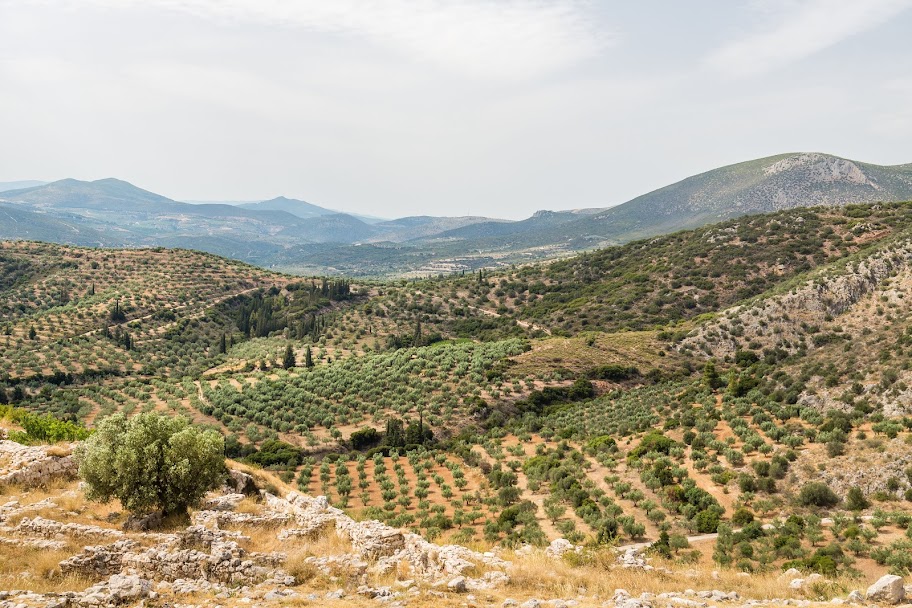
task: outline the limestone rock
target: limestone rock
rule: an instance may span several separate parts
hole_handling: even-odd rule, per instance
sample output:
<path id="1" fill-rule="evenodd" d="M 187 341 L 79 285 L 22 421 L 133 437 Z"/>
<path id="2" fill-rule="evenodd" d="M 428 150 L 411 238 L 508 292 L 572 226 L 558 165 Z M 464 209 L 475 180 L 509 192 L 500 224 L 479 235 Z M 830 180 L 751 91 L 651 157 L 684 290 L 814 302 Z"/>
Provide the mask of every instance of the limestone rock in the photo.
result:
<path id="1" fill-rule="evenodd" d="M 84 547 L 82 552 L 59 563 L 62 572 L 80 574 L 92 578 L 99 576 L 107 576 L 120 573 L 123 567 L 123 557 L 125 553 L 134 549 L 138 544 L 133 540 L 125 539 L 111 545 L 101 546 L 90 546 Z"/>
<path id="2" fill-rule="evenodd" d="M 76 604 L 80 606 L 117 606 L 135 602 L 144 598 L 151 597 L 151 582 L 136 575 L 126 575 L 114 574 L 106 581 L 87 589 L 80 597 L 76 598 Z"/>
<path id="3" fill-rule="evenodd" d="M 546 555 L 553 558 L 561 558 L 565 553 L 572 552 L 577 552 L 581 549 L 569 541 L 563 538 L 558 538 L 551 542 L 549 546 L 545 551 Z"/>
<path id="4" fill-rule="evenodd" d="M 63 523 L 38 516 L 34 518 L 24 518 L 15 529 L 16 533 L 24 536 L 50 538 L 63 537 L 97 537 L 120 538 L 124 536 L 121 531 L 97 526 L 72 523 Z"/>
<path id="5" fill-rule="evenodd" d="M 450 580 L 447 584 L 447 587 L 449 591 L 457 593 L 465 593 L 467 590 L 467 583 L 465 577 L 460 576 Z"/>
<path id="6" fill-rule="evenodd" d="M 70 478 L 76 475 L 78 467 L 71 456 L 58 456 L 49 454 L 47 446 L 25 446 L 18 443 L 6 440 L 0 440 L 0 462 L 4 463 L 0 471 L 0 485 L 14 485 L 29 486 L 42 485 L 54 478 Z"/>
<path id="7" fill-rule="evenodd" d="M 888 604 L 898 604 L 904 599 L 905 595 L 902 577 L 887 574 L 883 576 L 868 588 L 865 597 L 867 601 L 878 602 Z"/>
<path id="8" fill-rule="evenodd" d="M 225 486 L 231 493 L 250 496 L 259 494 L 259 490 L 253 477 L 245 472 L 231 469 L 229 471 Z"/>
<path id="9" fill-rule="evenodd" d="M 241 493 L 229 493 L 207 500 L 202 507 L 207 510 L 218 511 L 233 511 L 237 508 L 238 504 L 246 498 L 245 494 Z"/>

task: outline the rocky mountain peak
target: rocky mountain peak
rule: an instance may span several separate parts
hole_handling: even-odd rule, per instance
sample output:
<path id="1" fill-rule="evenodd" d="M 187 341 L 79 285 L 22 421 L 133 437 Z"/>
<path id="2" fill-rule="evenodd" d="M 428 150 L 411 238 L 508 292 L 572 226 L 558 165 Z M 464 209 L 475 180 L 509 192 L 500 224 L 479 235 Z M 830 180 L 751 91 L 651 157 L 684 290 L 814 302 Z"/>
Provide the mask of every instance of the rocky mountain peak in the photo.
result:
<path id="1" fill-rule="evenodd" d="M 810 181 L 816 183 L 823 183 L 844 182 L 862 185 L 868 185 L 876 189 L 879 187 L 871 180 L 857 164 L 849 160 L 818 153 L 803 153 L 787 157 L 775 162 L 764 169 L 764 175 L 771 176 L 788 172 L 800 172 Z"/>

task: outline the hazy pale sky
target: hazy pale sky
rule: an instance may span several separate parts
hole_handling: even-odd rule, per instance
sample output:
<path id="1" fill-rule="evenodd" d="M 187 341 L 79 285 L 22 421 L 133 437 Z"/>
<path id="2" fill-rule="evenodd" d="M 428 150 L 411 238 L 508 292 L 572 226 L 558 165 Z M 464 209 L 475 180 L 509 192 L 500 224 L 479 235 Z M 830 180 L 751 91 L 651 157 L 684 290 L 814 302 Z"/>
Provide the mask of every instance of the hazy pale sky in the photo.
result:
<path id="1" fill-rule="evenodd" d="M 252 200 L 284 195 L 335 208 L 388 217 L 415 214 L 526 217 L 536 210 L 613 205 L 698 172 L 731 163 L 788 151 L 822 151 L 879 164 L 912 163 L 912 0 L 625 1 L 533 0 L 0 0 L 0 180 L 118 177 L 175 199 Z"/>

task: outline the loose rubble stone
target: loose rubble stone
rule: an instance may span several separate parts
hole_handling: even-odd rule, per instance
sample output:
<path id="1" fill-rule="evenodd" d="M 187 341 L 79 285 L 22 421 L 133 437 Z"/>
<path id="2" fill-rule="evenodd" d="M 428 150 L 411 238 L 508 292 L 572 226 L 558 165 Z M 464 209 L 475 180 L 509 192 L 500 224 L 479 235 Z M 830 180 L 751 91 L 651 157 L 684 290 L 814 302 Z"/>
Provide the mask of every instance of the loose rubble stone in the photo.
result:
<path id="1" fill-rule="evenodd" d="M 207 510 L 220 511 L 233 511 L 237 508 L 238 504 L 246 498 L 246 495 L 242 493 L 230 493 L 207 500 L 202 507 Z"/>
<path id="2" fill-rule="evenodd" d="M 452 579 L 447 583 L 447 588 L 451 591 L 457 593 L 465 593 L 467 590 L 467 585 L 465 577 L 460 576 Z"/>
<path id="3" fill-rule="evenodd" d="M 0 545 L 15 546 L 25 546 L 42 550 L 56 550 L 63 549 L 67 545 L 66 541 L 58 540 L 33 539 L 13 538 L 4 537 L 0 536 Z"/>
<path id="4" fill-rule="evenodd" d="M 18 534 L 26 536 L 47 538 L 66 537 L 99 537 L 120 538 L 124 536 L 122 531 L 96 526 L 73 523 L 63 523 L 38 516 L 34 518 L 24 518 L 14 530 Z"/>
<path id="5" fill-rule="evenodd" d="M 134 602 L 151 596 L 151 582 L 136 575 L 126 575 L 114 574 L 106 581 L 88 589 L 76 599 L 76 604 L 80 606 L 115 606 Z"/>
<path id="6" fill-rule="evenodd" d="M 261 515 L 209 510 L 202 510 L 194 513 L 192 519 L 194 524 L 212 528 L 236 525 L 244 525 L 260 527 L 280 527 L 289 524 L 293 519 L 287 514 L 281 513 L 268 513 Z"/>

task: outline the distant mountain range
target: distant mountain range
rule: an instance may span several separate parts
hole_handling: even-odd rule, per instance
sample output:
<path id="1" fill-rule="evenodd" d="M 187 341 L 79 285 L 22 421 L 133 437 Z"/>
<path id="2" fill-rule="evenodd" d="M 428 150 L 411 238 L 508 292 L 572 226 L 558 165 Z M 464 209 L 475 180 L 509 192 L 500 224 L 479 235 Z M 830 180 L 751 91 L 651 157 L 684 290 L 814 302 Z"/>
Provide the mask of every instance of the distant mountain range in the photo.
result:
<path id="1" fill-rule="evenodd" d="M 346 214 L 343 212 L 318 206 L 304 201 L 280 196 L 272 199 L 261 201 L 185 201 L 196 204 L 229 204 L 249 209 L 258 210 L 284 211 L 305 219 L 327 215 Z M 377 217 L 352 213 L 347 214 L 369 224 L 373 224 L 386 221 L 386 218 Z"/>
<path id="2" fill-rule="evenodd" d="M 341 213 L 303 201 L 281 197 L 257 202 L 193 204 L 175 201 L 119 180 L 0 183 L 0 239 L 26 239 L 95 246 L 163 246 L 199 249 L 261 265 L 302 272 L 365 275 L 442 272 L 535 260 L 695 227 L 733 217 L 797 207 L 883 201 L 912 200 L 912 165 L 880 166 L 817 153 L 793 153 L 739 163 L 699 174 L 611 208 L 564 211 L 540 211 L 523 221 L 511 221 L 480 217 L 442 217 L 418 216 L 387 220 Z"/>
<path id="3" fill-rule="evenodd" d="M 46 184 L 46 182 L 35 180 L 21 180 L 23 181 L 4 182 L 0 182 L 0 192 L 34 187 Z"/>

